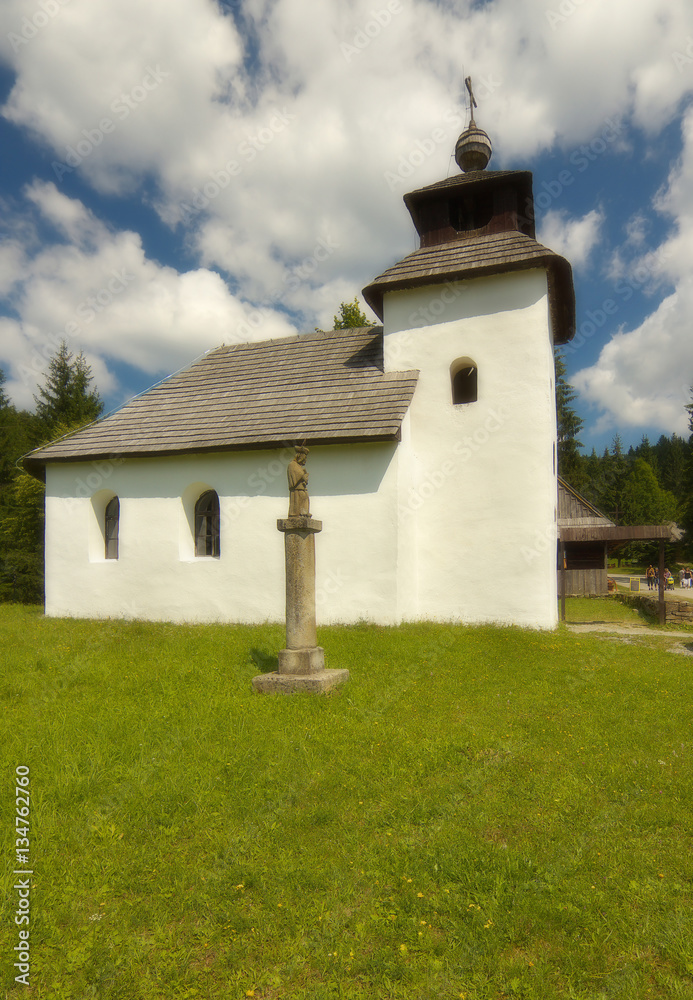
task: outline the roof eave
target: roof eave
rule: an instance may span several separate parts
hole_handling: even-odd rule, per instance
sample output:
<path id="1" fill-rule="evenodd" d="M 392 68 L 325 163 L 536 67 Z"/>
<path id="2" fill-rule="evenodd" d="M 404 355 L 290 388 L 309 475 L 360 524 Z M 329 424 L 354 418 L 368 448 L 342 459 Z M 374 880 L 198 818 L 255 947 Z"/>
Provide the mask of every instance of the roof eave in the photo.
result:
<path id="1" fill-rule="evenodd" d="M 306 437 L 300 434 L 293 437 L 271 438 L 249 442 L 235 442 L 206 446 L 188 446 L 181 448 L 123 450 L 115 454 L 111 451 L 95 451 L 88 454 L 49 456 L 31 459 L 30 455 L 23 457 L 22 463 L 26 471 L 38 479 L 45 481 L 45 468 L 49 465 L 62 465 L 88 462 L 136 459 L 152 459 L 203 454 L 242 452 L 260 450 L 274 450 L 288 447 L 292 448 L 306 440 L 311 447 L 320 445 L 363 444 L 391 442 L 398 443 L 401 439 L 401 427 L 392 432 L 372 434 Z"/>
<path id="2" fill-rule="evenodd" d="M 671 525 L 613 525 L 565 526 L 559 527 L 559 537 L 561 541 L 568 542 L 598 541 L 619 542 L 658 540 L 671 541 L 675 539 Z"/>
<path id="3" fill-rule="evenodd" d="M 377 279 L 361 291 L 365 300 L 382 322 L 383 318 L 383 300 L 387 292 L 450 282 L 468 280 L 500 273 L 540 268 L 545 268 L 548 276 L 550 311 L 555 345 L 561 345 L 570 341 L 575 334 L 575 299 L 571 266 L 567 260 L 547 250 L 546 255 L 515 261 L 500 261 L 496 264 L 487 264 L 471 267 L 450 268 L 444 272 L 385 280 Z"/>

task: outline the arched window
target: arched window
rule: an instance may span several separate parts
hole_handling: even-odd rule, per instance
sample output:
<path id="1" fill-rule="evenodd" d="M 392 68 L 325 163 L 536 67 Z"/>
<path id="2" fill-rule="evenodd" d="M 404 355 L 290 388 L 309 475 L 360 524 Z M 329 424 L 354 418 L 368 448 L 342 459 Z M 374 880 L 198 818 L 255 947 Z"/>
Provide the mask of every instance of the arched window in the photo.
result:
<path id="1" fill-rule="evenodd" d="M 477 366 L 469 359 L 465 359 L 455 363 L 452 367 L 452 398 L 453 404 L 464 404 L 478 401 L 478 391 Z"/>
<path id="2" fill-rule="evenodd" d="M 217 493 L 212 490 L 208 490 L 199 497 L 195 505 L 195 556 L 211 556 L 216 558 L 220 557 L 220 516 L 219 499 Z"/>
<path id="3" fill-rule="evenodd" d="M 104 533 L 105 545 L 105 559 L 118 559 L 119 533 L 119 500 L 117 496 L 111 499 L 106 506 L 105 511 Z"/>

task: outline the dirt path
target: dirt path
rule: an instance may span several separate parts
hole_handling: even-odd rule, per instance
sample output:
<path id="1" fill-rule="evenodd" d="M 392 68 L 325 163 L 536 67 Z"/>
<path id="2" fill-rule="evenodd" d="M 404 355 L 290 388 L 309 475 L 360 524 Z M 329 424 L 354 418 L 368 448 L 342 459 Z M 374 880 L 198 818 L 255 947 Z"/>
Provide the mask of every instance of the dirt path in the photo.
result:
<path id="1" fill-rule="evenodd" d="M 596 633 L 607 641 L 638 645 L 645 645 L 661 649 L 666 652 L 693 657 L 693 631 L 671 630 L 664 630 L 654 629 L 644 625 L 637 625 L 614 622 L 597 622 L 567 624 L 566 628 L 575 634 Z M 687 642 L 681 641 L 687 638 Z"/>
<path id="2" fill-rule="evenodd" d="M 663 630 L 651 628 L 645 625 L 626 624 L 615 622 L 599 622 L 584 623 L 567 623 L 566 628 L 573 632 L 593 632 L 610 633 L 624 635 L 642 635 L 662 638 L 677 637 L 687 637 L 693 644 L 693 631 L 675 630 Z"/>

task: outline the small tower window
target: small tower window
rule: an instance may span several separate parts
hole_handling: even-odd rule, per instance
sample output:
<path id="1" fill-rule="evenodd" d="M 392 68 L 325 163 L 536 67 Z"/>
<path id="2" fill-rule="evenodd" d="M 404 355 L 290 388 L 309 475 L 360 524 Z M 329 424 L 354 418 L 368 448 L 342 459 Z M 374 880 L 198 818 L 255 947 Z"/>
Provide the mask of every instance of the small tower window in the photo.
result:
<path id="1" fill-rule="evenodd" d="M 208 556 L 219 558 L 220 554 L 220 516 L 219 499 L 217 493 L 211 489 L 201 495 L 195 504 L 195 556 Z"/>
<path id="2" fill-rule="evenodd" d="M 104 535 L 105 543 L 105 559 L 118 559 L 119 533 L 119 500 L 117 496 L 112 498 L 106 506 L 105 511 Z"/>
<path id="3" fill-rule="evenodd" d="M 452 398 L 453 404 L 464 404 L 478 401 L 478 390 L 477 367 L 470 359 L 465 359 L 455 363 L 452 370 Z"/>
<path id="4" fill-rule="evenodd" d="M 493 201 L 491 195 L 479 192 L 474 196 L 469 195 L 451 200 L 449 204 L 449 217 L 451 226 L 458 232 L 468 232 L 485 228 L 490 222 L 493 216 Z"/>

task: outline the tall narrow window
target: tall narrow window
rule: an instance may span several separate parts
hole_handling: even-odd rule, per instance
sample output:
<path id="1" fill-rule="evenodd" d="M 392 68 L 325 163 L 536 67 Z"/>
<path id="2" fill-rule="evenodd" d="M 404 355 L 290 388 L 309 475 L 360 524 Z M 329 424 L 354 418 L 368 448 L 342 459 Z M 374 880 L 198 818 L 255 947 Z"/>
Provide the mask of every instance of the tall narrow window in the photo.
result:
<path id="1" fill-rule="evenodd" d="M 478 399 L 477 368 L 471 361 L 466 361 L 455 371 L 452 377 L 452 390 L 453 404 L 462 404 L 474 402 Z"/>
<path id="2" fill-rule="evenodd" d="M 216 491 L 210 490 L 203 493 L 196 502 L 195 509 L 195 556 L 210 556 L 220 558 L 220 532 L 219 499 Z"/>
<path id="3" fill-rule="evenodd" d="M 119 500 L 117 496 L 110 500 L 105 509 L 105 522 L 104 527 L 105 549 L 105 559 L 118 559 L 119 551 Z"/>

